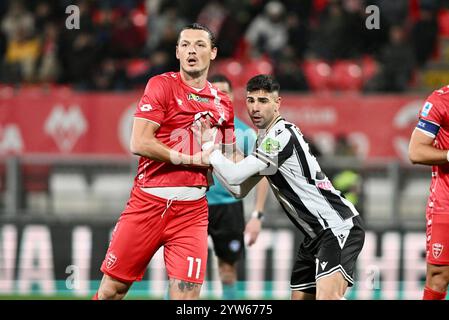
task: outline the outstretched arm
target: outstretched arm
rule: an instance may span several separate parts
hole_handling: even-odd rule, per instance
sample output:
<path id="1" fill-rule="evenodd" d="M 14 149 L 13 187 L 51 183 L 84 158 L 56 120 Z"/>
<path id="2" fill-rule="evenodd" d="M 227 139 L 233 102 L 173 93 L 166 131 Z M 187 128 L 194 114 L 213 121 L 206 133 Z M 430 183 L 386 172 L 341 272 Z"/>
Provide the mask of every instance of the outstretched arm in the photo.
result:
<path id="1" fill-rule="evenodd" d="M 236 163 L 233 162 L 227 159 L 219 150 L 215 150 L 210 154 L 209 159 L 210 164 L 214 167 L 214 170 L 220 174 L 228 184 L 233 185 L 239 185 L 246 181 L 249 178 L 262 171 L 267 168 L 267 164 L 263 162 L 257 158 L 255 156 L 251 155 Z"/>

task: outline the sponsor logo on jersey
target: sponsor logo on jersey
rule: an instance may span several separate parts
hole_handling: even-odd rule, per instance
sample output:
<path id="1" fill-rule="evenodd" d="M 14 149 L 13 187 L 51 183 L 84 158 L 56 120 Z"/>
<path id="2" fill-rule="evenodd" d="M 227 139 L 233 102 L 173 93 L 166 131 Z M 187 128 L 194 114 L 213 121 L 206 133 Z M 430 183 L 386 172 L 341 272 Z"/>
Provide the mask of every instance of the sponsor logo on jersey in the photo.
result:
<path id="1" fill-rule="evenodd" d="M 331 190 L 333 189 L 332 184 L 330 181 L 321 181 L 323 182 L 319 182 L 316 184 L 318 188 L 325 190 Z"/>
<path id="2" fill-rule="evenodd" d="M 439 258 L 443 250 L 444 246 L 442 244 L 438 243 L 434 243 L 432 246 L 432 253 L 434 258 L 437 259 Z"/>
<path id="3" fill-rule="evenodd" d="M 209 98 L 203 97 L 201 97 L 193 93 L 191 93 L 187 95 L 187 99 L 190 101 L 193 100 L 197 102 L 206 103 L 210 102 L 209 101 Z"/>
<path id="4" fill-rule="evenodd" d="M 430 111 L 433 106 L 433 104 L 429 102 L 426 102 L 423 107 L 421 114 L 421 116 L 426 117 L 428 116 Z"/>
<path id="5" fill-rule="evenodd" d="M 107 257 L 106 263 L 106 267 L 109 269 L 111 269 L 115 264 L 117 260 L 117 257 L 111 252 L 110 252 Z"/>
<path id="6" fill-rule="evenodd" d="M 263 141 L 261 147 L 264 152 L 268 154 L 277 154 L 279 151 L 281 147 L 280 142 L 277 140 L 276 140 L 269 137 Z"/>
<path id="7" fill-rule="evenodd" d="M 45 123 L 45 132 L 53 138 L 61 151 L 66 152 L 70 152 L 80 137 L 82 135 L 88 131 L 88 124 L 80 107 L 78 106 L 70 106 L 67 110 L 61 105 L 56 105 L 52 110 Z"/>
<path id="8" fill-rule="evenodd" d="M 152 110 L 154 108 L 149 104 L 143 104 L 140 108 L 141 112 L 142 110 L 143 112 Z"/>

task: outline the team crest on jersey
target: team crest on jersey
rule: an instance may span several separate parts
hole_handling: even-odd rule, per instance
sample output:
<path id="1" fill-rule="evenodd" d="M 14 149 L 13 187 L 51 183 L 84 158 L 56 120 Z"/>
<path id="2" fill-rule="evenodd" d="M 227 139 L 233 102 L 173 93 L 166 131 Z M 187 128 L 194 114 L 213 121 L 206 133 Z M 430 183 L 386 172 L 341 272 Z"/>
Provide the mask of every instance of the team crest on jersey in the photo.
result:
<path id="1" fill-rule="evenodd" d="M 265 153 L 270 154 L 277 154 L 281 148 L 280 143 L 279 141 L 271 138 L 268 138 L 264 140 L 261 146 L 262 149 Z"/>
<path id="2" fill-rule="evenodd" d="M 195 102 L 207 103 L 209 102 L 209 98 L 203 97 L 201 97 L 193 93 L 191 93 L 187 95 L 187 99 L 190 101 L 191 100 L 197 101 Z"/>
<path id="3" fill-rule="evenodd" d="M 106 266 L 109 269 L 111 269 L 115 264 L 117 260 L 117 257 L 111 252 L 110 252 L 107 257 Z"/>
<path id="4" fill-rule="evenodd" d="M 421 114 L 421 116 L 426 117 L 428 116 L 430 111 L 433 106 L 433 104 L 429 102 L 426 102 L 423 107 Z"/>
<path id="5" fill-rule="evenodd" d="M 437 259 L 439 258 L 443 250 L 444 246 L 442 244 L 438 243 L 434 243 L 432 246 L 432 253 L 434 258 Z"/>

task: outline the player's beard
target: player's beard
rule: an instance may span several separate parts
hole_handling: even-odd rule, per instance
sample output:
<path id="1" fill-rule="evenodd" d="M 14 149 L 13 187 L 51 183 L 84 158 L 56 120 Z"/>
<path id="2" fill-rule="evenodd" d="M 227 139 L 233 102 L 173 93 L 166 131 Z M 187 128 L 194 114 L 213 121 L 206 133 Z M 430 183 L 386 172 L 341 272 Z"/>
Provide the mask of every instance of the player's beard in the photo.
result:
<path id="1" fill-rule="evenodd" d="M 181 66 L 182 71 L 190 77 L 190 78 L 195 79 L 200 77 L 206 73 L 208 69 L 208 67 L 206 67 L 200 70 L 193 70 L 189 71 L 184 68 Z"/>

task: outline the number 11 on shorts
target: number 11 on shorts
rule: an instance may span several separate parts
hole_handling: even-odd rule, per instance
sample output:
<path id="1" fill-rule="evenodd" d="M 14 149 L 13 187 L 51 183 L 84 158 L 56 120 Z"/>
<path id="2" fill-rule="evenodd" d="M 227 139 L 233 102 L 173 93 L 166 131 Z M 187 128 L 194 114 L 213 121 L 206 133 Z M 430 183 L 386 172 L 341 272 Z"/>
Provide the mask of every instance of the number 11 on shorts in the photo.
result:
<path id="1" fill-rule="evenodd" d="M 188 255 L 187 259 L 189 262 L 188 277 L 191 278 L 192 276 L 194 265 L 194 261 L 196 261 L 196 273 L 195 278 L 198 279 L 200 274 L 201 260 L 200 258 L 196 258 L 189 256 Z"/>

